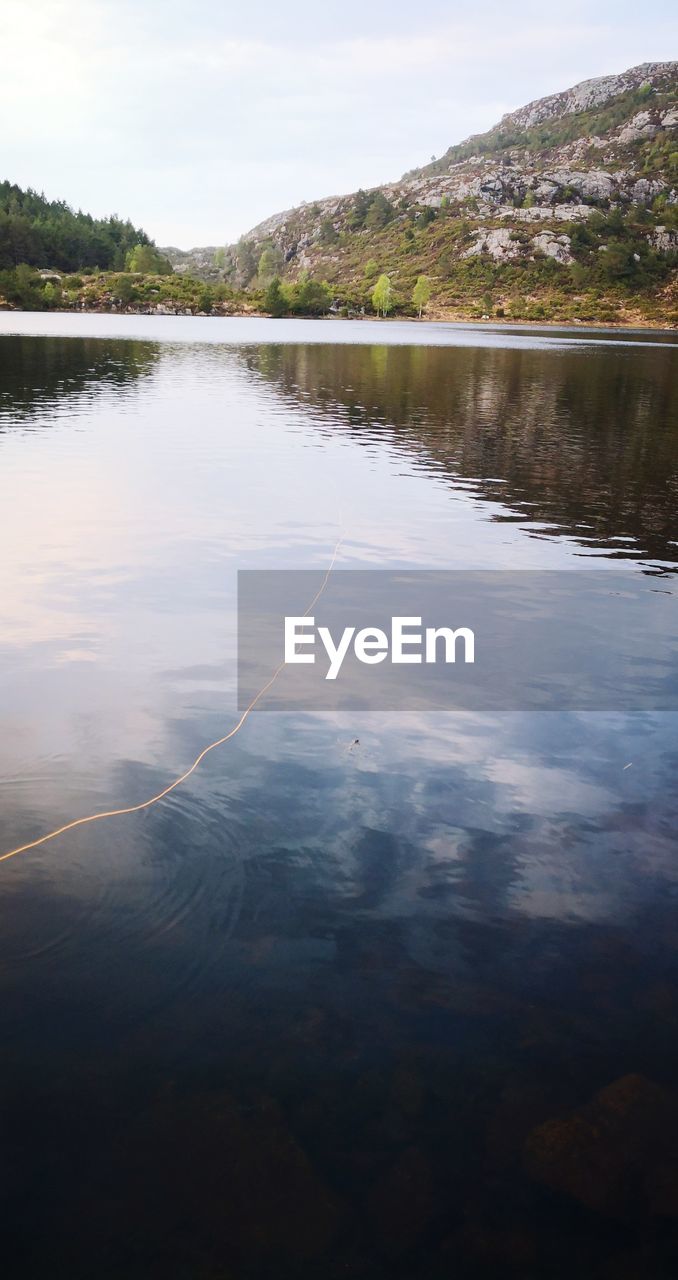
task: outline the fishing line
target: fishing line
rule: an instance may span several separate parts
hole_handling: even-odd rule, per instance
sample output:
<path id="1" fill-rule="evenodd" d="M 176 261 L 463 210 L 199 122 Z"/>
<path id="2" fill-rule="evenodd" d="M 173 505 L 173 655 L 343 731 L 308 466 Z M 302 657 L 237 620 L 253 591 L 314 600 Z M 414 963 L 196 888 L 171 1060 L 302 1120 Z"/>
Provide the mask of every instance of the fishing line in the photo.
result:
<path id="1" fill-rule="evenodd" d="M 235 725 L 224 735 L 203 748 L 188 768 L 158 793 L 139 803 L 98 812 L 77 818 L 33 840 L 8 851 L 0 856 L 1 862 L 38 847 L 76 828 L 99 821 L 138 812 L 147 809 L 160 802 L 185 782 L 195 771 L 208 754 L 234 737 L 240 730 L 257 704 L 273 686 L 285 664 L 283 660 L 268 680 L 254 696 Z M 331 561 L 319 589 L 302 616 L 309 614 L 324 591 L 335 563 L 344 536 L 342 532 L 335 546 Z"/>

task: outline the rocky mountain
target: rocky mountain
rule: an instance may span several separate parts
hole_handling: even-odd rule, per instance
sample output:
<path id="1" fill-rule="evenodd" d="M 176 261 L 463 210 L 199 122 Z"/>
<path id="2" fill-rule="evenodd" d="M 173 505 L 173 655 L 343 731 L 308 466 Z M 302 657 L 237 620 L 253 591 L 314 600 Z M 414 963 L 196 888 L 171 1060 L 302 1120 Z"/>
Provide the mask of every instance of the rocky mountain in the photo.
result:
<path id="1" fill-rule="evenodd" d="M 206 280 L 218 280 L 222 278 L 227 253 L 223 247 L 215 246 L 198 247 L 188 250 L 182 250 L 173 246 L 168 246 L 159 251 L 171 261 L 175 272 L 182 275 L 188 275 Z"/>
<path id="2" fill-rule="evenodd" d="M 676 62 L 646 63 L 619 74 L 589 79 L 569 89 L 532 102 L 503 118 L 500 129 L 528 129 L 547 120 L 573 114 L 579 114 L 599 107 L 613 99 L 647 86 L 675 81 Z"/>
<path id="3" fill-rule="evenodd" d="M 328 282 L 343 307 L 363 306 L 378 274 L 387 273 L 400 303 L 410 299 L 413 284 L 421 273 L 430 280 L 434 313 L 538 315 L 547 298 L 546 316 L 586 319 L 591 296 L 597 293 L 596 316 L 625 319 L 652 311 L 671 320 L 677 305 L 675 260 L 678 243 L 678 62 L 656 62 L 582 83 L 531 103 L 504 117 L 493 129 L 450 147 L 444 156 L 387 185 L 343 196 L 328 197 L 271 216 L 220 255 L 211 250 L 163 250 L 178 269 L 255 290 L 277 275 L 292 282 L 307 274 Z M 584 298 L 581 318 L 577 313 L 577 298 Z"/>

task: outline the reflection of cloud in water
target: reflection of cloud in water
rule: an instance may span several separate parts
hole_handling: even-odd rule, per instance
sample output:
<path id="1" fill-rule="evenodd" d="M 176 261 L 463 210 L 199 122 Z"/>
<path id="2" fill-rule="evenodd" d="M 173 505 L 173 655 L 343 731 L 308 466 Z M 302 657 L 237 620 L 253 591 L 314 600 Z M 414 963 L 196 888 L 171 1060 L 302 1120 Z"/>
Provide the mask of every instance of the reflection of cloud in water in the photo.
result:
<path id="1" fill-rule="evenodd" d="M 323 796 L 325 815 L 341 811 L 341 828 L 331 846 L 347 886 L 352 882 L 355 846 L 365 828 L 397 831 L 398 838 L 417 851 L 402 890 L 402 910 L 407 914 L 445 914 L 473 903 L 481 914 L 491 897 L 493 910 L 587 920 L 632 914 L 641 904 L 662 896 L 665 885 L 676 878 L 674 824 L 677 808 L 665 756 L 675 731 L 675 717 L 661 716 L 616 718 L 616 732 L 611 736 L 609 716 L 596 734 L 596 716 L 509 715 L 493 718 L 429 715 L 298 718 L 255 715 L 247 739 L 247 750 L 268 759 L 259 761 L 260 785 L 266 791 L 266 774 L 281 759 L 308 771 L 308 786 Z M 632 820 L 628 810 L 655 770 L 665 777 L 665 789 L 655 776 L 652 786 L 656 799 Z M 622 765 L 629 753 L 643 759 L 647 777 L 632 780 Z M 440 889 L 440 867 L 445 863 L 447 846 L 453 873 L 444 893 Z M 329 824 L 309 806 L 308 837 L 315 842 L 314 819 L 324 831 Z M 491 855 L 493 874 L 474 879 L 473 870 Z M 347 754 L 352 738 L 359 737 L 360 746 Z"/>
<path id="2" fill-rule="evenodd" d="M 570 813 L 582 815 L 597 814 L 612 797 L 606 789 L 593 784 L 584 776 L 579 776 L 570 769 L 552 767 L 548 768 L 537 762 L 530 763 L 505 757 L 498 757 L 486 766 L 485 775 L 501 789 L 501 804 L 513 810 L 522 809 L 533 814 Z"/>

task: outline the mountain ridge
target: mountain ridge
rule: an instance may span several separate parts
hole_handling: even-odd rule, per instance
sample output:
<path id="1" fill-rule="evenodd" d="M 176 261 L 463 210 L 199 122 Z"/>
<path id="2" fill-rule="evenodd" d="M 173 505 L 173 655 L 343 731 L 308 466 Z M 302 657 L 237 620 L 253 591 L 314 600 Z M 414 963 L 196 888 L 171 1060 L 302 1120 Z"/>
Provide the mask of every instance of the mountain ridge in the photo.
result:
<path id="1" fill-rule="evenodd" d="M 621 73 L 586 79 L 567 89 L 533 100 L 524 106 L 504 115 L 499 126 L 510 124 L 525 128 L 551 117 L 573 114 L 601 105 L 606 101 L 634 87 L 638 81 L 650 83 L 661 78 L 675 76 L 678 63 L 670 61 L 642 63 Z"/>
<path id="2" fill-rule="evenodd" d="M 538 98 L 504 115 L 496 125 L 482 134 L 471 135 L 459 143 L 453 144 L 441 158 L 431 163 L 406 172 L 401 179 L 388 183 L 376 184 L 367 191 L 388 190 L 407 182 L 417 175 L 438 174 L 446 156 L 467 147 L 471 143 L 487 138 L 512 126 L 525 129 L 549 119 L 559 119 L 568 114 L 580 114 L 626 92 L 641 88 L 645 84 L 652 86 L 663 81 L 678 83 L 678 61 L 645 62 L 620 73 L 587 79 L 567 89 Z M 310 207 L 311 203 L 326 205 L 353 198 L 356 192 L 325 196 L 314 202 L 303 201 L 296 205 L 268 216 L 244 234 L 244 238 L 258 237 L 265 234 L 302 209 Z M 187 251 L 169 247 L 160 251 L 179 254 L 202 253 L 206 249 L 197 247 Z M 678 116 L 670 122 L 672 128 L 678 123 Z"/>

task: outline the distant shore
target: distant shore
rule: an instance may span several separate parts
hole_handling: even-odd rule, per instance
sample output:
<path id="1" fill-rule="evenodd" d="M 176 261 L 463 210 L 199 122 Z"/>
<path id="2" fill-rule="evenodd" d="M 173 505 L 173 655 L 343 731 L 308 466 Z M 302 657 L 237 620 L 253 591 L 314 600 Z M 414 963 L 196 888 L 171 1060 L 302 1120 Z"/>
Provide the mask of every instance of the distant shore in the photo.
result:
<path id="1" fill-rule="evenodd" d="M 365 277 L 343 284 L 306 276 L 290 281 L 260 279 L 255 287 L 236 287 L 224 280 L 213 282 L 173 271 L 98 271 L 65 274 L 51 269 L 20 266 L 0 274 L 0 309 L 106 315 L 271 317 L 321 319 L 327 316 L 349 319 L 374 319 L 386 310 L 388 320 L 418 321 L 422 311 L 424 320 L 440 323 L 557 326 L 601 326 L 612 329 L 678 329 L 678 284 L 670 280 L 656 289 L 634 289 L 619 281 L 605 284 L 583 281 L 578 289 L 573 282 L 550 282 L 553 270 L 537 280 L 513 268 L 498 272 L 491 291 L 460 277 L 458 290 L 450 297 L 450 283 L 422 276 L 416 286 L 423 285 L 425 298 L 415 303 L 416 292 L 398 279 L 392 286 L 384 274 L 375 285 Z M 386 283 L 383 301 L 378 295 L 381 280 Z"/>
<path id="2" fill-rule="evenodd" d="M 537 319 L 508 316 L 470 315 L 463 312 L 442 311 L 433 307 L 420 320 L 417 316 L 398 314 L 383 318 L 368 313 L 348 315 L 332 312 L 322 315 L 272 317 L 264 311 L 251 308 L 203 311 L 110 307 L 54 307 L 48 311 L 0 304 L 0 315 L 16 314 L 93 316 L 161 318 L 225 319 L 307 321 L 340 321 L 365 322 L 389 325 L 411 324 L 424 326 L 428 324 L 449 324 L 483 328 L 524 328 L 560 330 L 569 328 L 678 333 L 678 323 L 669 319 L 649 319 L 640 315 L 629 314 L 613 318 L 609 316 L 564 319 L 542 318 Z"/>

